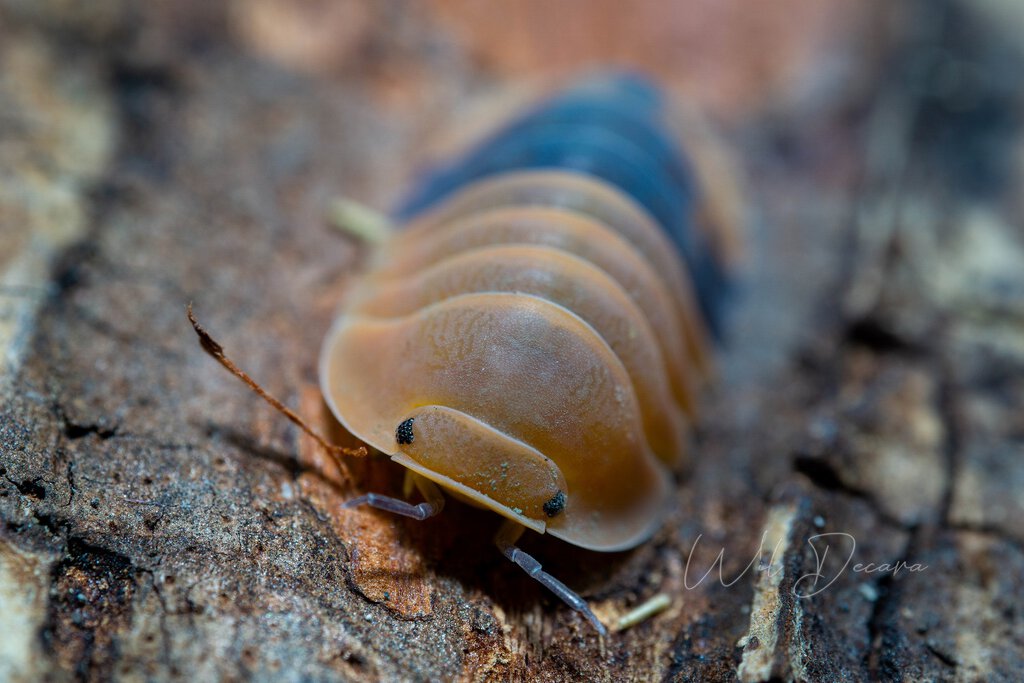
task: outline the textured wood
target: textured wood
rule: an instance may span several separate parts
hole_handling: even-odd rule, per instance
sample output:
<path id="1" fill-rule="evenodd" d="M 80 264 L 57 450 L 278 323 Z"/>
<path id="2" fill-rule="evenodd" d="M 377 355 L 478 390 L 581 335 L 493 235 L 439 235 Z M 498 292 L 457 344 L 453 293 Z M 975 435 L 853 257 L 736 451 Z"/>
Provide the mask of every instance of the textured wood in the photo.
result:
<path id="1" fill-rule="evenodd" d="M 658 592 L 672 596 L 668 610 L 606 641 L 500 557 L 490 543 L 498 520 L 454 503 L 439 518 L 419 523 L 338 505 L 359 489 L 399 494 L 402 474 L 386 460 L 356 461 L 346 479 L 310 441 L 244 390 L 200 351 L 183 314 L 189 300 L 230 354 L 271 390 L 330 429 L 316 385 L 315 358 L 337 301 L 365 253 L 325 227 L 326 208 L 337 193 L 382 205 L 394 199 L 428 137 L 459 96 L 494 100 L 491 77 L 420 10 L 380 3 L 400 17 L 384 31 L 370 21 L 331 76 L 307 77 L 247 53 L 252 38 L 227 11 L 196 2 L 22 3 L 0 2 L 0 342 L 0 679 L 506 680 L 1013 679 L 1024 663 L 1024 531 L 1021 504 L 1024 391 L 1024 253 L 1011 150 L 1020 149 L 1012 114 L 1020 105 L 1005 62 L 1012 50 L 957 3 L 925 22 L 908 10 L 876 16 L 876 51 L 856 60 L 857 83 L 788 103 L 781 115 L 751 110 L 735 133 L 756 214 L 729 344 L 720 354 L 721 384 L 710 398 L 693 473 L 682 481 L 670 519 L 652 542 L 633 552 L 601 556 L 536 536 L 523 541 L 550 571 L 584 593 L 607 623 Z M 957 88 L 919 73 L 941 74 L 945 57 L 978 66 Z M 927 565 L 923 571 L 853 571 L 853 563 Z M 815 587 L 816 554 L 830 538 L 831 551 Z M 721 551 L 725 586 L 712 563 Z"/>

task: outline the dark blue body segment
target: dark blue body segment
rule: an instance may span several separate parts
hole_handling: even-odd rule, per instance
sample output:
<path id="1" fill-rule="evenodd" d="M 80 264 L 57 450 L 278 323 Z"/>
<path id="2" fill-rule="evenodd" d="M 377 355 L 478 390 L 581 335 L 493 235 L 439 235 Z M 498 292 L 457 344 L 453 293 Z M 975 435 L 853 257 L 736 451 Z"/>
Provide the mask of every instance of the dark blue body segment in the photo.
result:
<path id="1" fill-rule="evenodd" d="M 725 272 L 694 223 L 699 193 L 687 159 L 661 123 L 663 102 L 659 91 L 645 79 L 634 75 L 617 74 L 588 80 L 549 99 L 532 111 L 511 122 L 456 161 L 429 171 L 396 213 L 399 220 L 407 220 L 437 204 L 463 186 L 487 176 L 516 170 L 537 169 L 561 169 L 590 174 L 615 186 L 644 206 L 674 240 L 691 274 L 705 320 L 715 337 L 721 337 L 721 319 L 728 286 Z"/>

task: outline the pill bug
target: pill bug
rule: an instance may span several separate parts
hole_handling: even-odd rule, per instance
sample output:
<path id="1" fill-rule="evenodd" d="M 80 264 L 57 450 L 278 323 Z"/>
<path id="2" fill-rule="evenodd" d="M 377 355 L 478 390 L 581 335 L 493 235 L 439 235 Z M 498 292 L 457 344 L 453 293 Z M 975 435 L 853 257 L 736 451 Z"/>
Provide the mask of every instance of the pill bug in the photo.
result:
<path id="1" fill-rule="evenodd" d="M 707 328 L 719 333 L 726 278 L 722 263 L 694 222 L 701 197 L 694 172 L 659 120 L 662 106 L 657 91 L 637 77 L 619 76 L 594 80 L 556 96 L 506 126 L 451 165 L 434 170 L 396 213 L 407 225 L 384 244 L 329 333 L 321 354 L 320 384 L 331 410 L 347 429 L 416 474 L 462 499 L 497 512 L 511 522 L 499 544 L 515 562 L 524 556 L 511 542 L 516 529 L 528 528 L 592 550 L 611 551 L 635 547 L 657 530 L 669 491 L 668 470 L 685 456 L 687 423 L 696 410 L 696 394 L 710 367 Z M 596 623 L 585 603 L 552 578 L 540 579 Z M 366 496 L 352 501 L 403 512 L 407 503 Z M 540 565 L 531 560 L 517 562 L 537 577 Z"/>
<path id="2" fill-rule="evenodd" d="M 715 247 L 716 233 L 730 226 L 699 224 L 714 197 L 664 124 L 664 105 L 657 89 L 636 75 L 615 75 L 596 78 L 556 95 L 516 119 L 448 165 L 431 170 L 395 213 L 401 227 L 376 250 L 369 268 L 348 296 L 322 347 L 319 366 L 321 390 L 333 414 L 349 432 L 403 466 L 425 501 L 416 504 L 370 492 L 346 502 L 346 508 L 364 504 L 421 520 L 441 512 L 446 494 L 505 517 L 496 541 L 503 554 L 585 616 L 602 635 L 606 631 L 583 600 L 514 544 L 525 528 L 595 551 L 626 550 L 646 541 L 660 525 L 670 491 L 670 471 L 685 461 L 699 392 L 712 372 L 710 338 L 721 334 L 722 309 L 728 293 L 726 261 Z M 225 362 L 218 346 L 206 336 L 203 347 Z"/>

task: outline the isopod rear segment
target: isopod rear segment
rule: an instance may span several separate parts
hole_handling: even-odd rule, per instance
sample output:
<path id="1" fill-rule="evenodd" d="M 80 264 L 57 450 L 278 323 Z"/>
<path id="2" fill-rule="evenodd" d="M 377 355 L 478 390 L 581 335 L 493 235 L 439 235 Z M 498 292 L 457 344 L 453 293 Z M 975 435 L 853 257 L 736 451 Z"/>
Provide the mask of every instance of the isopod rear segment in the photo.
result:
<path id="1" fill-rule="evenodd" d="M 481 179 L 529 169 L 569 171 L 602 181 L 642 208 L 642 212 L 675 246 L 674 253 L 682 256 L 709 330 L 719 335 L 730 289 L 728 245 L 738 242 L 737 207 L 720 205 L 736 203 L 735 178 L 722 165 L 721 147 L 694 116 L 680 109 L 670 111 L 664 95 L 653 83 L 633 73 L 604 74 L 581 81 L 516 118 L 461 157 L 432 169 L 401 205 L 396 216 L 405 223 L 431 213 L 443 204 L 453 205 L 450 199 Z M 579 195 L 569 197 L 557 186 L 525 191 L 547 195 L 550 201 L 579 201 Z M 506 198 L 514 203 L 533 200 L 521 195 Z M 606 210 L 601 207 L 579 207 L 583 213 Z M 604 214 L 596 217 L 614 223 L 612 215 Z"/>
<path id="2" fill-rule="evenodd" d="M 730 215 L 707 206 L 715 194 L 700 185 L 684 152 L 663 123 L 664 109 L 657 90 L 632 75 L 592 80 L 564 92 L 517 119 L 454 162 L 429 174 L 397 214 L 404 226 L 378 248 L 368 271 L 350 292 L 320 354 L 320 381 L 327 404 L 346 429 L 409 470 L 425 502 L 414 504 L 370 493 L 350 501 L 421 519 L 441 512 L 444 492 L 507 518 L 496 540 L 501 552 L 605 632 L 585 602 L 514 544 L 525 528 L 595 551 L 625 550 L 646 541 L 660 525 L 670 493 L 670 471 L 685 463 L 700 391 L 712 375 L 712 338 L 720 334 L 728 277 L 713 232 L 735 228 L 700 224 L 708 216 Z"/>

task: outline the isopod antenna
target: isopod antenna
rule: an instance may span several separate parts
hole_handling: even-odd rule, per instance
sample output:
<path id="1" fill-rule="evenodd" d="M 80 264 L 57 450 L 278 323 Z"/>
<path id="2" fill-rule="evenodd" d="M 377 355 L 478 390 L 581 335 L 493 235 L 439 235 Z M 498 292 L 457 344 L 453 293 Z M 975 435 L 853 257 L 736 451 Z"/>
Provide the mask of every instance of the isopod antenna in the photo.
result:
<path id="1" fill-rule="evenodd" d="M 363 446 L 353 449 L 330 443 L 297 414 L 268 392 L 225 355 L 223 346 L 213 338 L 197 320 L 193 312 L 192 303 L 187 305 L 187 317 L 198 337 L 203 350 L 274 408 L 314 440 L 336 460 L 343 473 L 346 469 L 342 463 L 342 457 L 361 457 L 367 455 L 367 449 Z"/>

